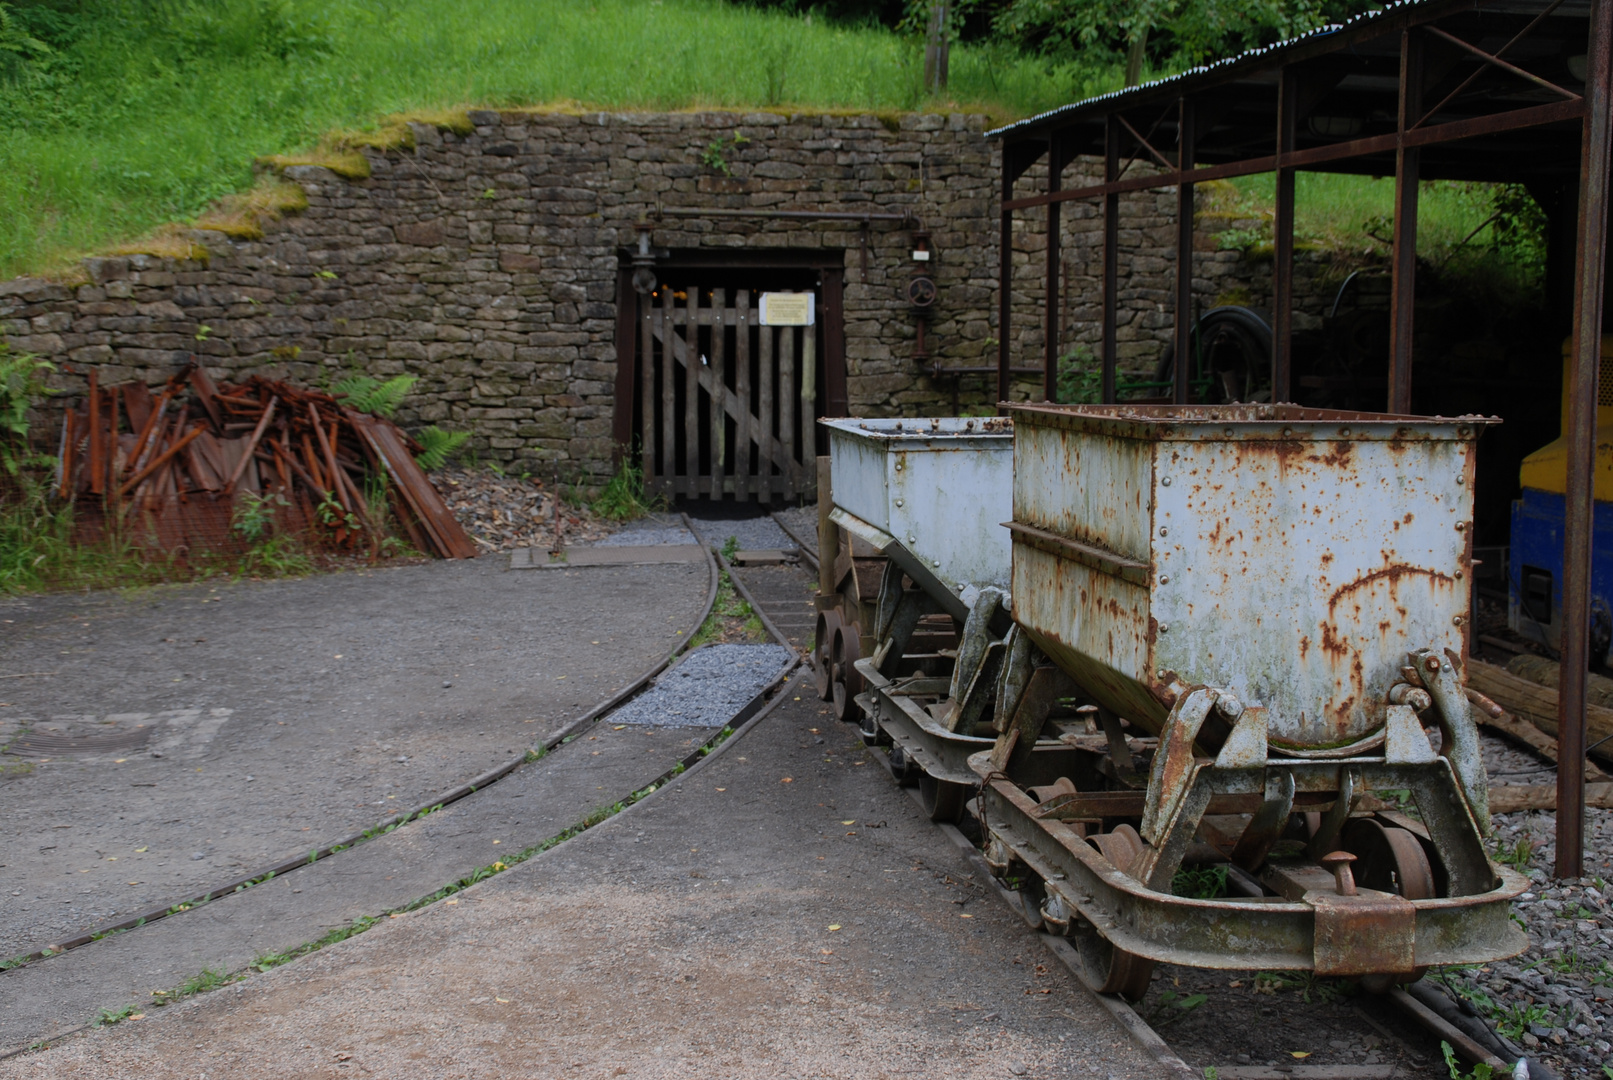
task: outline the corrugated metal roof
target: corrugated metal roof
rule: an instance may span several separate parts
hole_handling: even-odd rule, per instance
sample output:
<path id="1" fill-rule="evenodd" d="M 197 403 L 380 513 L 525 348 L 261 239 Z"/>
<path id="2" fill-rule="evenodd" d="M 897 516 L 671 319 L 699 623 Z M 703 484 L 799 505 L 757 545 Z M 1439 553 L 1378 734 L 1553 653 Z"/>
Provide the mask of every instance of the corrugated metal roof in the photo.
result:
<path id="1" fill-rule="evenodd" d="M 1028 128 L 1039 127 L 1063 115 L 1088 109 L 1097 104 L 1116 101 L 1131 96 L 1140 96 L 1153 89 L 1182 82 L 1258 59 L 1303 43 L 1313 41 L 1339 32 L 1347 28 L 1362 25 L 1410 8 L 1433 4 L 1438 0 L 1395 0 L 1377 11 L 1356 16 L 1341 23 L 1330 24 L 1301 35 L 1192 68 L 1174 75 L 1114 91 L 1060 107 L 987 132 L 988 137 L 998 137 Z"/>

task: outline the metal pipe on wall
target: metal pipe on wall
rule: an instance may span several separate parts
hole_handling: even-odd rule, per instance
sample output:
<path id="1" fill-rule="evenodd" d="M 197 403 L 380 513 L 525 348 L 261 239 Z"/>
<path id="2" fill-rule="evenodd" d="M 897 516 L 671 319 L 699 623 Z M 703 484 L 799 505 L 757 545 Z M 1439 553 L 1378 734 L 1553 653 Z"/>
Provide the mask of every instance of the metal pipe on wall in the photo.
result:
<path id="1" fill-rule="evenodd" d="M 1568 426 L 1568 451 L 1565 504 L 1562 658 L 1558 703 L 1558 772 L 1555 871 L 1559 879 L 1582 876 L 1585 814 L 1586 691 L 1589 650 L 1591 559 L 1594 521 L 1594 475 L 1604 293 L 1610 146 L 1610 86 L 1613 82 L 1613 0 L 1594 0 L 1590 22 L 1582 144 L 1577 273 Z"/>

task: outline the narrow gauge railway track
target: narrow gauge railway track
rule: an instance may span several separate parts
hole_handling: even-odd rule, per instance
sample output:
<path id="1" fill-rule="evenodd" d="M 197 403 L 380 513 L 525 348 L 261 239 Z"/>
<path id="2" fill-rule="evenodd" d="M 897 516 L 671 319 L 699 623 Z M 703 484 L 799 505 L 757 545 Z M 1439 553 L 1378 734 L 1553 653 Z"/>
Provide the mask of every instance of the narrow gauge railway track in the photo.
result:
<path id="1" fill-rule="evenodd" d="M 673 777 L 686 774 L 715 757 L 777 704 L 798 661 L 785 663 L 731 716 L 710 726 L 651 728 L 601 723 L 644 692 L 679 654 L 675 653 L 606 701 L 550 735 L 531 752 L 445 792 L 427 806 L 387 818 L 365 831 L 242 878 L 171 903 L 151 913 L 53 945 L 0 972 L 0 993 L 13 1004 L 0 1011 L 1 1060 L 92 1026 L 94 1022 L 63 1025 L 68 1017 L 164 1003 L 145 995 L 157 967 L 178 966 L 187 974 L 224 956 L 225 982 L 259 967 L 265 954 L 276 964 L 322 946 L 321 932 L 333 927 L 363 930 L 389 914 L 420 908 L 557 845 L 653 794 Z M 714 556 L 706 601 L 684 640 L 710 615 L 719 580 Z M 198 922 L 184 917 L 205 911 L 213 915 Z"/>
<path id="2" fill-rule="evenodd" d="M 22 955 L 5 958 L 0 974 L 63 954 L 101 940 L 194 910 L 199 906 L 243 891 L 355 848 L 490 787 L 524 765 L 543 760 L 642 691 L 683 652 L 682 647 L 664 660 L 658 661 L 615 694 L 548 735 L 524 754 L 487 770 L 410 809 L 389 815 L 359 832 L 320 845 L 197 892 L 192 892 L 111 923 L 103 924 Z M 710 581 L 700 615 L 682 638 L 686 643 L 711 614 L 719 590 L 715 557 L 709 557 Z"/>
<path id="3" fill-rule="evenodd" d="M 1213 1074 L 1223 1080 L 1389 1080 L 1396 1077 L 1424 1076 L 1449 1080 L 1441 1043 L 1448 1043 L 1469 1066 L 1482 1061 L 1498 1073 L 1512 1074 L 1515 1062 L 1497 1057 L 1498 1046 L 1481 1042 L 1482 1020 L 1461 1017 L 1456 1005 L 1429 980 L 1382 994 L 1359 993 L 1341 1001 L 1346 985 L 1305 978 L 1304 973 L 1199 971 L 1161 965 L 1153 977 L 1152 1002 L 1145 999 L 1134 1006 L 1119 995 L 1100 993 L 1082 956 L 1070 939 L 1046 931 L 1040 918 L 1028 916 L 1020 895 L 1000 885 L 970 834 L 979 835 L 967 815 L 956 825 L 942 820 L 936 825 L 965 854 L 976 874 L 1034 929 L 1045 947 L 1087 988 L 1093 998 L 1170 1075 L 1184 1080 Z M 1219 980 L 1219 987 L 1245 991 L 1242 1012 L 1268 1030 L 1293 1033 L 1292 1045 L 1258 1060 L 1209 1060 L 1190 1065 L 1153 1024 L 1167 1029 L 1204 1004 L 1191 1004 L 1200 987 Z M 876 754 L 895 782 L 908 789 L 922 810 L 933 817 L 933 801 L 921 792 L 915 770 L 898 755 Z M 779 522 L 800 548 L 803 565 L 792 570 L 804 594 L 819 569 L 815 543 Z M 729 567 L 730 573 L 743 594 L 758 568 Z M 1366 1063 L 1325 1063 L 1346 1048 L 1372 1058 Z M 1535 1080 L 1552 1075 L 1532 1062 Z M 1316 1040 L 1325 1030 L 1329 1045 L 1318 1050 Z M 1470 1031 L 1452 1025 L 1455 1018 Z"/>

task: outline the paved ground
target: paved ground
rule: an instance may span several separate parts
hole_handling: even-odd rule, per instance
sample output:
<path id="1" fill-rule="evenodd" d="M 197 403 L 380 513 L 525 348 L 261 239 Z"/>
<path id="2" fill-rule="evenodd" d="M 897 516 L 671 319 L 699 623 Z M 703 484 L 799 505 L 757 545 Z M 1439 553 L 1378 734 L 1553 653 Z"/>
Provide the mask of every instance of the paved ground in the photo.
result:
<path id="1" fill-rule="evenodd" d="M 0 814 L 12 835 L 31 840 L 0 846 L 0 957 L 23 953 L 134 911 L 184 897 L 269 863 L 364 829 L 394 811 L 421 804 L 541 741 L 545 734 L 610 696 L 674 649 L 701 613 L 710 581 L 705 566 L 671 565 L 510 574 L 505 556 L 467 562 L 427 564 L 280 582 L 177 586 L 135 592 L 0 600 L 0 674 L 30 677 L 0 680 L 0 743 L 22 736 L 99 737 L 121 733 L 140 744 L 76 759 L 0 756 Z"/>
<path id="2" fill-rule="evenodd" d="M 15 1048 L 78 1027 L 103 1010 L 153 1007 L 153 990 L 170 990 L 203 971 L 235 972 L 264 956 L 289 952 L 359 918 L 383 916 L 513 854 L 552 838 L 593 812 L 647 785 L 695 752 L 713 729 L 627 727 L 604 723 L 541 760 L 528 763 L 484 791 L 368 842 L 254 887 L 157 922 L 0 975 L 0 1049 Z"/>
<path id="3" fill-rule="evenodd" d="M 618 818 L 501 876 L 305 959 L 133 1021 L 71 1038 L 54 1048 L 0 1062 L 0 1078 L 429 1076 L 434 1077 L 1060 1077 L 1129 1080 L 1159 1073 L 1070 979 L 861 747 L 850 728 L 830 721 L 802 675 L 783 706 L 720 757 Z"/>

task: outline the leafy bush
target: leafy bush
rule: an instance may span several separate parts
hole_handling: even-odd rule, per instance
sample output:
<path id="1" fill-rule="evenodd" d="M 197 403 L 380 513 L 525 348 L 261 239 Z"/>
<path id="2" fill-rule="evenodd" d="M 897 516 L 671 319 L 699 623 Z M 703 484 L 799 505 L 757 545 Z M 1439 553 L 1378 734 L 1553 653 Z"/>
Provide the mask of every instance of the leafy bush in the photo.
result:
<path id="1" fill-rule="evenodd" d="M 1102 367 L 1092 349 L 1085 345 L 1075 345 L 1059 357 L 1057 370 L 1056 399 L 1061 404 L 1095 404 L 1101 400 L 1102 386 Z"/>
<path id="2" fill-rule="evenodd" d="M 0 467 L 15 480 L 23 466 L 38 463 L 29 452 L 28 439 L 30 428 L 28 412 L 47 392 L 45 381 L 46 374 L 54 369 L 54 365 L 31 354 L 12 352 L 0 338 Z"/>

